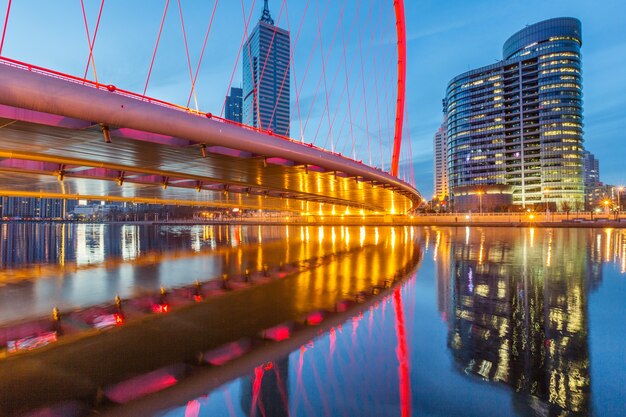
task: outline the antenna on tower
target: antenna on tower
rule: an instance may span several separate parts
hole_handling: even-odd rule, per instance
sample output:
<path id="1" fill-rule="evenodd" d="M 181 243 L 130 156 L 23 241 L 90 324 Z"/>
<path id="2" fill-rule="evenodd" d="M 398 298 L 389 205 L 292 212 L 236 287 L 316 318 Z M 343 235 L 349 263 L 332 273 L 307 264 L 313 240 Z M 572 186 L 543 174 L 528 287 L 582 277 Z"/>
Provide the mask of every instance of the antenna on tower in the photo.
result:
<path id="1" fill-rule="evenodd" d="M 274 21 L 271 16 L 270 13 L 268 4 L 268 0 L 264 0 L 264 8 L 261 19 L 260 20 L 271 25 L 274 25 Z"/>

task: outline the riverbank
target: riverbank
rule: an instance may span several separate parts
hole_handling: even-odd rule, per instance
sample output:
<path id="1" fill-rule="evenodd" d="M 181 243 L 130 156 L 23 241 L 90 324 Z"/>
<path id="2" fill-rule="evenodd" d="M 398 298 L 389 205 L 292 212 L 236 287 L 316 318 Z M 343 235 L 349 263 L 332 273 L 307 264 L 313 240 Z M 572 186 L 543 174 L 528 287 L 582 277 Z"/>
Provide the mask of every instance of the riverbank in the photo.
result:
<path id="1" fill-rule="evenodd" d="M 236 218 L 203 220 L 187 219 L 156 221 L 101 221 L 83 222 L 59 220 L 3 220 L 0 224 L 41 223 L 60 224 L 100 224 L 123 225 L 191 226 L 231 225 L 272 226 L 299 225 L 298 226 L 419 226 L 466 227 L 468 226 L 495 227 L 529 227 L 552 228 L 626 228 L 626 216 L 616 219 L 603 216 L 592 216 L 588 214 L 575 217 L 562 214 L 508 214 L 490 213 L 488 214 L 458 214 L 399 216 L 341 216 L 337 217 L 319 216 L 292 216 L 269 218 Z"/>

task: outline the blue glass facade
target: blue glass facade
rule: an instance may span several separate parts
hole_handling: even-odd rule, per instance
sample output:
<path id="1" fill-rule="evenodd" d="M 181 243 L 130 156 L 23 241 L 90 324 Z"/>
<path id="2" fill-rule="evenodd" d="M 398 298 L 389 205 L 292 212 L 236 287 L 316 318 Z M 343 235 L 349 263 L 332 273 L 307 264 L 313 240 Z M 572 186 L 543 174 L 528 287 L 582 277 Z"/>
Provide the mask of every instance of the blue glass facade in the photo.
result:
<path id="1" fill-rule="evenodd" d="M 461 74 L 450 81 L 447 88 L 448 142 L 448 159 L 449 181 L 453 194 L 455 187 L 461 187 L 500 184 L 511 186 L 513 191 L 513 204 L 524 206 L 549 202 L 553 207 L 561 208 L 565 201 L 571 206 L 584 200 L 582 158 L 583 148 L 581 44 L 581 23 L 575 18 L 555 18 L 529 26 L 510 37 L 504 44 L 502 61 Z"/>
<path id="2" fill-rule="evenodd" d="M 270 130 L 281 135 L 289 136 L 290 132 L 290 36 L 289 32 L 275 26 L 269 14 L 266 1 L 266 6 L 263 16 L 246 41 L 243 52 L 243 123 L 266 130 Z"/>
<path id="3" fill-rule="evenodd" d="M 242 123 L 242 103 L 243 91 L 241 88 L 231 87 L 230 94 L 226 97 L 225 116 L 226 119 L 240 123 Z"/>

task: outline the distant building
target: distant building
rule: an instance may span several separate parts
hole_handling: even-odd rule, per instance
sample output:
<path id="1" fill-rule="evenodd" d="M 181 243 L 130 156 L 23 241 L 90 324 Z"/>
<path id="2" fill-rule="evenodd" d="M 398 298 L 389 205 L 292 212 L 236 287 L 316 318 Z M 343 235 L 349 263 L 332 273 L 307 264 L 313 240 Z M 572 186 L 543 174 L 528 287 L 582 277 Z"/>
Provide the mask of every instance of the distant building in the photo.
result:
<path id="1" fill-rule="evenodd" d="M 43 198 L 7 197 L 2 197 L 0 201 L 1 208 L 0 211 L 2 217 L 21 218 L 48 219 L 58 219 L 65 218 L 67 213 L 71 211 L 76 204 L 76 200 L 70 200 Z"/>
<path id="2" fill-rule="evenodd" d="M 585 210 L 592 210 L 599 200 L 601 199 L 604 192 L 600 179 L 599 166 L 599 160 L 595 158 L 595 155 L 585 150 L 583 153 L 583 172 L 585 196 Z"/>
<path id="3" fill-rule="evenodd" d="M 434 174 L 433 181 L 434 197 L 441 201 L 445 200 L 449 195 L 447 157 L 447 116 L 444 109 L 447 107 L 445 99 L 443 100 L 444 110 L 444 114 L 442 124 L 434 136 L 433 141 L 434 166 L 433 168 Z"/>
<path id="4" fill-rule="evenodd" d="M 585 150 L 583 153 L 583 167 L 584 183 L 585 187 L 589 187 L 598 186 L 600 183 L 599 164 L 599 160 L 595 158 L 594 154 L 590 152 Z"/>
<path id="5" fill-rule="evenodd" d="M 243 69 L 243 116 L 242 123 L 265 130 L 270 130 L 281 135 L 289 136 L 290 132 L 290 33 L 283 29 L 276 27 L 270 14 L 267 0 L 265 0 L 263 13 L 257 25 L 253 30 L 244 45 L 242 69 Z"/>
<path id="6" fill-rule="evenodd" d="M 449 81 L 447 92 L 449 185 L 454 196 L 456 187 L 476 187 L 500 184 L 512 187 L 512 203 L 521 207 L 550 205 L 554 209 L 562 209 L 565 202 L 571 206 L 584 202 L 582 155 L 583 151 L 581 53 L 581 22 L 573 18 L 555 18 L 528 26 L 510 37 L 504 44 L 502 61 L 463 73 Z M 474 210 L 478 209 L 478 198 L 473 199 Z"/>
<path id="7" fill-rule="evenodd" d="M 235 122 L 242 123 L 242 96 L 243 92 L 242 88 L 231 87 L 230 95 L 226 96 L 225 114 L 225 118 Z"/>

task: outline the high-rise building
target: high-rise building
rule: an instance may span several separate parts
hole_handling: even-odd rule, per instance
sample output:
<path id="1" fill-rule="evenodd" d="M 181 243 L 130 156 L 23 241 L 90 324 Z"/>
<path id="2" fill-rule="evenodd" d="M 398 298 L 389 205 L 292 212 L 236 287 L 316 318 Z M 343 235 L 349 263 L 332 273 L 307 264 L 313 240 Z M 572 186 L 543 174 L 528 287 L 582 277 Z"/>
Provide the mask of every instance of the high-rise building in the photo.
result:
<path id="1" fill-rule="evenodd" d="M 452 79 L 447 87 L 448 141 L 448 166 L 451 191 L 454 195 L 457 187 L 466 192 L 472 188 L 479 190 L 474 195 L 475 205 L 485 197 L 481 187 L 498 184 L 511 187 L 513 204 L 524 206 L 548 206 L 560 210 L 565 201 L 571 206 L 584 200 L 582 156 L 583 146 L 581 55 L 581 22 L 573 18 L 555 18 L 528 26 L 510 37 L 504 44 L 502 61 L 464 73 Z"/>
<path id="2" fill-rule="evenodd" d="M 447 128 L 446 101 L 443 99 L 444 114 L 442 123 L 438 130 L 435 134 L 433 140 L 434 165 L 433 169 L 434 173 L 433 181 L 434 197 L 442 201 L 449 196 L 448 181 L 447 154 Z"/>
<path id="3" fill-rule="evenodd" d="M 599 164 L 599 160 L 595 158 L 594 154 L 590 153 L 591 152 L 585 150 L 583 153 L 583 163 L 584 183 L 585 187 L 591 187 L 600 185 Z"/>
<path id="4" fill-rule="evenodd" d="M 602 196 L 602 183 L 600 182 L 599 167 L 599 160 L 595 158 L 595 155 L 585 150 L 583 153 L 583 178 L 585 197 L 585 210 L 592 210 Z"/>
<path id="5" fill-rule="evenodd" d="M 270 14 L 267 0 L 265 0 L 263 13 L 257 25 L 253 30 L 244 45 L 243 58 L 243 118 L 242 123 L 266 130 L 270 130 L 281 135 L 289 136 L 290 132 L 290 33 L 283 29 L 276 27 Z"/>
<path id="6" fill-rule="evenodd" d="M 1 197 L 0 204 L 2 217 L 27 218 L 56 219 L 63 218 L 73 209 L 76 204 L 76 200 L 70 200 L 43 198 L 9 197 Z"/>
<path id="7" fill-rule="evenodd" d="M 242 101 L 243 91 L 241 88 L 231 87 L 230 94 L 226 96 L 225 115 L 226 119 L 240 123 L 242 123 Z"/>

